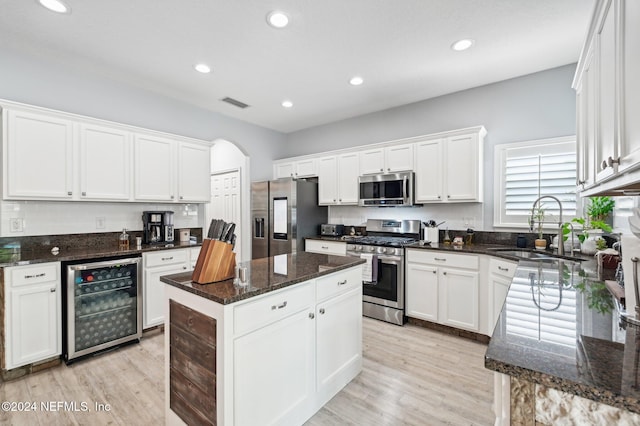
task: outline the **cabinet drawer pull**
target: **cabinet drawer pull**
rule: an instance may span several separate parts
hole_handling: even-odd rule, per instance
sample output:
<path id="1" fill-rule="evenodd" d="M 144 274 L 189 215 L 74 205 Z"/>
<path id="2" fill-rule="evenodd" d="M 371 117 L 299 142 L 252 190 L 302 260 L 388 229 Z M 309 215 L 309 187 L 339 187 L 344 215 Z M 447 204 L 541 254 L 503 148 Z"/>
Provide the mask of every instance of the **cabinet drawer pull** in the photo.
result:
<path id="1" fill-rule="evenodd" d="M 169 257 L 163 258 L 160 259 L 163 261 L 173 260 L 173 256 Z"/>
<path id="2" fill-rule="evenodd" d="M 320 314 L 324 314 L 325 313 L 325 309 L 323 308 L 322 307 L 319 311 Z"/>
<path id="3" fill-rule="evenodd" d="M 321 246 L 321 248 L 326 250 L 330 248 L 327 246 Z"/>
<path id="4" fill-rule="evenodd" d="M 38 278 L 45 277 L 46 275 L 47 274 L 43 272 L 43 273 L 36 274 L 32 275 L 25 275 L 24 277 L 25 279 Z"/>
<path id="5" fill-rule="evenodd" d="M 444 258 L 434 258 L 434 260 L 439 261 L 445 261 L 448 259 Z"/>
<path id="6" fill-rule="evenodd" d="M 287 306 L 287 301 L 284 301 L 282 304 L 278 305 L 272 305 L 271 310 L 281 309 Z"/>
<path id="7" fill-rule="evenodd" d="M 340 281 L 337 283 L 339 287 L 340 286 L 347 284 L 347 280 L 346 279 L 342 281 Z"/>
<path id="8" fill-rule="evenodd" d="M 498 266 L 498 269 L 502 271 L 509 271 L 509 268 L 505 268 L 500 266 Z"/>

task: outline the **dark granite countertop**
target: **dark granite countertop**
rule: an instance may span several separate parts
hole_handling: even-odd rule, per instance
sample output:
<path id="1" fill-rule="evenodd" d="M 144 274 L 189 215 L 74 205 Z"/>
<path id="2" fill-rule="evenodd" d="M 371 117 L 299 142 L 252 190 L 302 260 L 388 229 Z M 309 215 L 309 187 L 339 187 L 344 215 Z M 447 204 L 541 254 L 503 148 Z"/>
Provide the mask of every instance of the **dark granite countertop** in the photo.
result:
<path id="1" fill-rule="evenodd" d="M 561 259 L 547 261 L 520 261 L 485 356 L 485 367 L 495 371 L 640 414 L 639 362 L 640 358 L 640 329 L 620 321 L 614 300 L 599 276 L 595 259 L 576 262 Z"/>
<path id="2" fill-rule="evenodd" d="M 237 266 L 247 268 L 247 282 L 243 284 L 237 283 L 233 279 L 209 284 L 198 284 L 191 281 L 192 272 L 188 272 L 162 276 L 161 281 L 165 283 L 221 304 L 230 304 L 315 278 L 345 269 L 364 263 L 365 261 L 357 257 L 347 257 L 301 252 L 259 259 L 241 263 Z"/>
<path id="3" fill-rule="evenodd" d="M 144 245 L 139 249 L 135 248 L 135 245 L 131 246 L 129 250 L 120 250 L 117 245 L 96 247 L 72 249 L 61 249 L 57 255 L 52 254 L 50 250 L 22 250 L 18 249 L 15 253 L 4 255 L 4 259 L 0 259 L 0 268 L 5 267 L 26 265 L 49 262 L 64 261 L 70 261 L 94 259 L 106 258 L 120 256 L 135 256 L 145 252 L 174 249 L 178 249 L 201 246 L 201 243 L 181 243 L 177 242 L 172 244 L 154 245 Z"/>

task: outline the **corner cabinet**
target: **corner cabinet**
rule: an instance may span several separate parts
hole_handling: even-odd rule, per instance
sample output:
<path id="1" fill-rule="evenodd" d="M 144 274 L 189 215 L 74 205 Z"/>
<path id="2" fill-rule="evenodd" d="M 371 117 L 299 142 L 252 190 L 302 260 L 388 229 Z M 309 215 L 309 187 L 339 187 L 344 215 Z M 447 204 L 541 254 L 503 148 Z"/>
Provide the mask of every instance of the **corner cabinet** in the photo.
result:
<path id="1" fill-rule="evenodd" d="M 491 335 L 501 312 L 518 263 L 500 259 L 491 258 L 489 261 L 489 271 L 488 275 L 489 279 L 488 287 L 489 297 L 489 307 L 488 311 L 489 315 L 488 323 L 489 327 L 488 332 Z"/>
<path id="2" fill-rule="evenodd" d="M 62 341 L 62 323 L 60 262 L 55 262 L 24 266 L 10 267 L 4 268 L 5 284 L 5 340 L 4 344 L 5 356 L 5 364 L 3 368 L 7 370 L 57 357 L 61 355 Z"/>
<path id="3" fill-rule="evenodd" d="M 483 198 L 483 149 L 486 130 L 482 127 L 474 131 L 450 136 L 443 138 L 433 139 L 417 142 L 415 148 L 416 153 L 414 166 L 416 183 L 415 192 L 416 203 L 481 202 Z"/>
<path id="4" fill-rule="evenodd" d="M 210 199 L 210 155 L 209 144 L 199 141 L 71 114 L 4 101 L 2 106 L 3 200 L 33 200 L 177 202 L 207 203 Z"/>
<path id="5" fill-rule="evenodd" d="M 640 189 L 640 122 L 636 119 L 640 113 L 640 83 L 636 77 L 640 72 L 640 60 L 637 53 L 640 48 L 640 29 L 637 24 L 640 19 L 640 4 L 633 0 L 597 0 L 592 19 L 577 68 L 572 87 L 576 90 L 577 104 L 578 190 L 584 191 L 584 196 L 601 195 L 624 195 L 624 189 Z"/>

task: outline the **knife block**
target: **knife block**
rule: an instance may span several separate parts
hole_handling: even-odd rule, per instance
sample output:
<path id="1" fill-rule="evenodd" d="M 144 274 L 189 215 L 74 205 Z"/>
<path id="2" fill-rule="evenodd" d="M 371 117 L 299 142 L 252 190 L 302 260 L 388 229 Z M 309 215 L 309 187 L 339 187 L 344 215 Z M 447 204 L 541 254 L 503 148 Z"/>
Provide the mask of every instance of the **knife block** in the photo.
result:
<path id="1" fill-rule="evenodd" d="M 192 281 L 201 284 L 217 282 L 234 278 L 236 265 L 235 254 L 232 250 L 232 245 L 218 240 L 204 239 L 192 276 Z"/>

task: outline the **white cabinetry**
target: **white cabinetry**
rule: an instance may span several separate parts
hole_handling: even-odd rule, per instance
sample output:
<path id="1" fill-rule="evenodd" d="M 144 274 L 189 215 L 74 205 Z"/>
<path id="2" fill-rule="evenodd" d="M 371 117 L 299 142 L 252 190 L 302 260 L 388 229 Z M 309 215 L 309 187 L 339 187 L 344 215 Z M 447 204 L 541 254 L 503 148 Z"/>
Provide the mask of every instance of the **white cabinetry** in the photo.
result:
<path id="1" fill-rule="evenodd" d="M 488 275 L 489 279 L 488 287 L 489 297 L 489 307 L 488 311 L 489 315 L 488 325 L 489 325 L 488 333 L 491 335 L 503 306 L 517 266 L 517 262 L 513 262 L 492 257 L 489 261 L 489 271 Z"/>
<path id="2" fill-rule="evenodd" d="M 640 61 L 637 52 L 640 47 L 640 30 L 637 23 L 640 18 L 640 6 L 636 0 L 597 0 L 594 14 L 577 68 L 573 84 L 577 97 L 579 191 L 585 189 L 584 195 L 621 195 L 625 189 L 636 189 L 640 187 L 640 123 L 637 118 L 640 113 L 640 98 L 636 95 L 640 90 L 640 83 L 637 78 L 640 67 Z M 593 182 L 590 173 L 593 167 L 594 173 Z"/>
<path id="3" fill-rule="evenodd" d="M 361 266 L 334 273 L 237 304 L 233 307 L 233 424 L 240 425 L 271 424 L 301 424 L 305 421 L 350 381 L 360 371 L 362 363 L 362 305 Z"/>
<path id="4" fill-rule="evenodd" d="M 26 266 L 8 267 L 4 269 L 5 283 L 5 363 L 4 368 L 8 370 L 27 364 L 45 360 L 60 355 L 62 344 L 60 262 L 54 262 Z"/>
<path id="5" fill-rule="evenodd" d="M 393 145 L 360 151 L 360 175 L 386 173 L 392 173 L 413 170 L 413 143 L 405 144 Z"/>
<path id="6" fill-rule="evenodd" d="M 407 263 L 406 298 L 407 316 L 413 317 L 472 331 L 479 332 L 481 327 L 479 312 L 480 295 L 481 293 L 479 275 L 479 259 L 478 255 L 454 254 L 440 251 L 416 249 L 407 249 L 406 259 Z"/>
<path id="7" fill-rule="evenodd" d="M 131 160 L 132 156 L 131 147 L 131 133 L 116 128 L 87 124 L 81 124 L 79 128 L 80 134 L 79 139 L 80 151 L 80 195 L 81 199 L 102 200 L 129 200 L 131 196 Z"/>
<path id="8" fill-rule="evenodd" d="M 58 200 L 71 199 L 73 195 L 73 156 L 74 126 L 72 121 L 55 116 L 17 110 L 5 110 L 3 116 L 3 199 L 43 199 Z"/>
<path id="9" fill-rule="evenodd" d="M 308 252 L 323 254 L 327 254 L 345 256 L 347 243 L 345 242 L 325 240 L 321 240 L 305 239 L 305 251 Z"/>
<path id="10" fill-rule="evenodd" d="M 423 203 L 458 202 L 482 202 L 483 174 L 483 142 L 486 132 L 483 127 L 476 131 L 454 135 L 444 138 L 416 142 L 415 170 L 416 174 L 416 202 Z"/>
<path id="11" fill-rule="evenodd" d="M 359 154 L 356 152 L 327 157 L 318 158 L 318 204 L 323 205 L 358 205 L 358 198 Z"/>
<path id="12" fill-rule="evenodd" d="M 163 323 L 165 315 L 163 302 L 164 298 L 164 285 L 160 280 L 160 276 L 183 272 L 190 269 L 189 256 L 189 251 L 186 249 L 176 249 L 172 250 L 166 250 L 150 253 L 143 253 L 143 266 L 144 270 L 143 291 L 143 330 Z"/>
<path id="13" fill-rule="evenodd" d="M 291 161 L 279 162 L 274 164 L 274 179 L 287 178 L 289 177 L 294 178 L 310 177 L 317 176 L 317 162 L 316 158 L 311 158 L 295 161 Z"/>
<path id="14" fill-rule="evenodd" d="M 138 128 L 10 102 L 2 104 L 3 199 L 14 199 L 92 201 L 125 201 L 186 202 L 204 203 L 210 201 L 210 159 L 209 146 L 196 140 L 157 133 L 145 132 Z"/>

